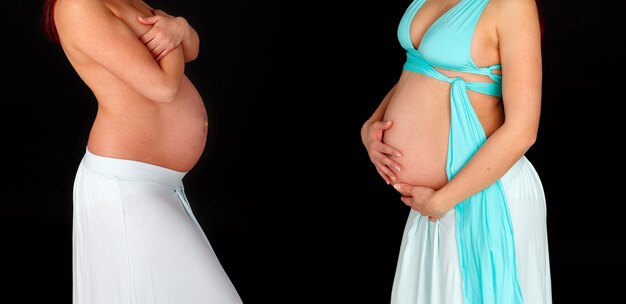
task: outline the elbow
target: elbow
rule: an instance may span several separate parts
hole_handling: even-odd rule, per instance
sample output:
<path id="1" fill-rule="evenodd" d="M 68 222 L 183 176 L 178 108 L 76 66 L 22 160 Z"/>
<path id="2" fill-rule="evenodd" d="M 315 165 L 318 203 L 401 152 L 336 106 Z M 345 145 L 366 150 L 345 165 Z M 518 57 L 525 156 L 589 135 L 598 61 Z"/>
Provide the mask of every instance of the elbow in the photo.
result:
<path id="1" fill-rule="evenodd" d="M 535 132 L 526 132 L 525 134 L 521 134 L 517 137 L 517 141 L 519 144 L 521 150 L 526 151 L 530 149 L 535 143 L 537 138 L 537 133 Z"/>
<path id="2" fill-rule="evenodd" d="M 153 101 L 158 102 L 165 103 L 169 103 L 174 101 L 177 97 L 179 93 L 182 78 L 176 77 L 163 77 L 157 86 L 153 87 L 154 96 Z"/>
<path id="3" fill-rule="evenodd" d="M 184 56 L 185 62 L 189 62 L 194 60 L 197 59 L 197 58 L 199 54 L 199 45 L 197 44 L 195 48 L 190 47 L 186 48 L 183 49 Z"/>
<path id="4" fill-rule="evenodd" d="M 164 90 L 161 97 L 161 102 L 168 103 L 173 102 L 176 98 L 178 95 L 178 86 L 174 87 L 170 87 Z"/>
<path id="5" fill-rule="evenodd" d="M 196 52 L 190 55 L 185 54 L 185 62 L 187 63 L 192 61 L 196 59 L 197 59 L 198 55 L 198 53 Z"/>
<path id="6" fill-rule="evenodd" d="M 528 137 L 524 139 L 523 144 L 524 142 L 524 146 L 522 147 L 525 154 L 535 143 L 536 141 L 536 136 L 528 136 Z"/>
<path id="7" fill-rule="evenodd" d="M 507 135 L 510 139 L 510 143 L 515 150 L 523 151 L 524 153 L 532 147 L 536 143 L 537 137 L 537 128 L 526 125 L 519 125 L 509 124 L 505 123 L 504 128 Z"/>
<path id="8" fill-rule="evenodd" d="M 169 85 L 162 85 L 161 87 L 160 85 L 160 90 L 156 90 L 153 92 L 153 96 L 150 97 L 150 99 L 156 102 L 163 103 L 170 103 L 174 101 L 178 95 L 179 89 L 178 84 L 177 86 Z"/>
<path id="9" fill-rule="evenodd" d="M 162 99 L 159 101 L 162 103 L 169 103 L 173 102 L 176 98 L 177 94 L 167 94 L 169 95 L 164 95 Z"/>

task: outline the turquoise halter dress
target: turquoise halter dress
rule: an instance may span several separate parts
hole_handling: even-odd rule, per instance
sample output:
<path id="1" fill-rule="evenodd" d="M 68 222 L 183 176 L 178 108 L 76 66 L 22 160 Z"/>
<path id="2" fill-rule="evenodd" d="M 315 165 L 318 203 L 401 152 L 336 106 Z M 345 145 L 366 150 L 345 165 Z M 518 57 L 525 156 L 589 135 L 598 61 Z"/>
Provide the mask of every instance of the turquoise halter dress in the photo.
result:
<path id="1" fill-rule="evenodd" d="M 502 96 L 502 77 L 492 71 L 502 69 L 500 64 L 484 67 L 477 66 L 472 59 L 470 51 L 476 25 L 489 0 L 461 0 L 437 19 L 426 31 L 418 48 L 414 47 L 410 34 L 410 27 L 416 13 L 426 0 L 414 0 L 407 9 L 400 22 L 398 29 L 398 38 L 401 45 L 406 50 L 407 60 L 402 69 L 425 75 L 451 84 L 450 95 L 450 132 L 446 168 L 448 180 L 452 179 L 455 175 L 486 141 L 486 135 L 467 95 L 468 90 L 495 96 Z M 456 237 L 462 278 L 464 299 L 466 304 L 501 303 L 514 304 L 523 303 L 516 265 L 513 231 L 506 197 L 500 179 L 497 182 L 456 205 Z M 449 78 L 435 68 L 489 76 L 494 82 L 468 82 L 460 78 Z"/>

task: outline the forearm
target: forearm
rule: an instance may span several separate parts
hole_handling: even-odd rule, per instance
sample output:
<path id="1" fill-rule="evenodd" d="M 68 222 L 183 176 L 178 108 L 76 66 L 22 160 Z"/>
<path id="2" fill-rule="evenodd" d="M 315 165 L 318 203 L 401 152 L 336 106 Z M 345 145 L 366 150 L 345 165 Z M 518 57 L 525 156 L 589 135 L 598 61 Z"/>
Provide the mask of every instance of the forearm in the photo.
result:
<path id="1" fill-rule="evenodd" d="M 199 53 L 199 37 L 197 33 L 194 28 L 190 26 L 186 20 L 182 17 L 175 17 L 178 21 L 185 24 L 187 29 L 185 33 L 185 36 L 182 42 L 182 48 L 185 62 L 189 62 L 195 60 Z"/>
<path id="2" fill-rule="evenodd" d="M 519 127 L 509 126 L 505 124 L 499 129 L 491 135 L 483 145 L 457 174 L 443 187 L 435 192 L 433 199 L 442 204 L 450 209 L 462 201 L 494 183 L 504 175 L 512 166 L 515 162 L 521 158 L 532 145 L 534 143 L 536 132 L 532 132 L 529 128 L 524 129 Z"/>
<path id="3" fill-rule="evenodd" d="M 158 63 L 162 70 L 162 85 L 154 89 L 161 92 L 160 96 L 163 97 L 156 101 L 168 102 L 174 100 L 178 92 L 184 72 L 184 65 L 185 65 L 182 48 L 178 47 L 171 52 L 159 61 Z"/>

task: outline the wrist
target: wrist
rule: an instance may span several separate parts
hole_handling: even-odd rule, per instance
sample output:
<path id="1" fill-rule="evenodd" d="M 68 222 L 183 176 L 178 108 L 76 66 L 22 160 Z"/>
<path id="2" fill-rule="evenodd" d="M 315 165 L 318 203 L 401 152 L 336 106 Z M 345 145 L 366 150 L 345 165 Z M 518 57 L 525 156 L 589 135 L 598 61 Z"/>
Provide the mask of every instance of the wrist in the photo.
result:
<path id="1" fill-rule="evenodd" d="M 432 202 L 436 205 L 440 206 L 444 209 L 449 210 L 453 208 L 454 208 L 457 203 L 450 197 L 448 189 L 445 186 L 440 189 L 434 192 L 432 196 L 431 197 Z"/>

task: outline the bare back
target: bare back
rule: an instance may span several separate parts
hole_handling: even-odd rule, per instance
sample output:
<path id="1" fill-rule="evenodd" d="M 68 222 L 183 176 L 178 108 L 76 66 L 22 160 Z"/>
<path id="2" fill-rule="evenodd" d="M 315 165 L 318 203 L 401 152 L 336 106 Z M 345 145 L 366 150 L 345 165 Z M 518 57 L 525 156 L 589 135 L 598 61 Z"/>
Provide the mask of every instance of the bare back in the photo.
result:
<path id="1" fill-rule="evenodd" d="M 206 110 L 202 99 L 195 87 L 183 73 L 184 65 L 180 48 L 169 54 L 159 62 L 155 61 L 138 38 L 151 28 L 138 22 L 137 16 L 152 16 L 150 7 L 138 0 L 59 0 L 55 9 L 55 19 L 63 49 L 68 59 L 80 77 L 93 92 L 98 102 L 98 111 L 88 139 L 88 148 L 92 153 L 103 156 L 141 161 L 184 172 L 189 171 L 196 163 L 205 148 L 208 122 Z M 158 100 L 167 86 L 174 88 L 172 98 L 163 101 Z M 176 69 L 182 70 L 176 80 Z M 76 12 L 83 12 L 81 17 L 76 17 Z"/>

